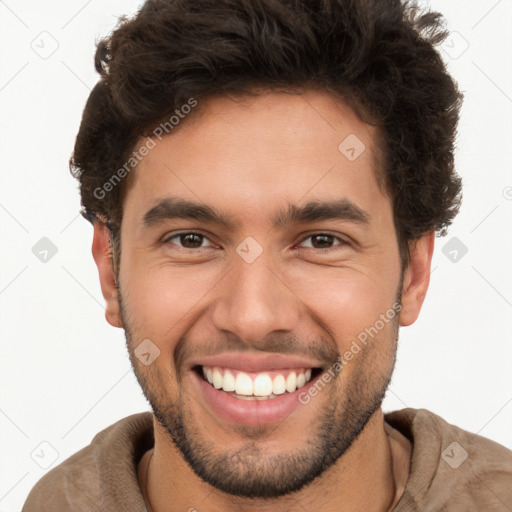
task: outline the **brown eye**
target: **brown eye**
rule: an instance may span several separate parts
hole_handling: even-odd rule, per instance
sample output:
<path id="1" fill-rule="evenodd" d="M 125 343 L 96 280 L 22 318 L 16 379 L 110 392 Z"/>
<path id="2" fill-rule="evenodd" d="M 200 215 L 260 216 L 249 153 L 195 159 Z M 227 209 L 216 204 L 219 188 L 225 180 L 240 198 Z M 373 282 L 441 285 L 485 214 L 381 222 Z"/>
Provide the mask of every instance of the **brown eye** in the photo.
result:
<path id="1" fill-rule="evenodd" d="M 203 237 L 201 235 L 193 234 L 182 234 L 184 235 L 179 235 L 179 237 L 180 241 L 185 248 L 196 248 L 201 246 Z"/>
<path id="2" fill-rule="evenodd" d="M 316 248 L 323 248 L 330 247 L 333 241 L 334 236 L 328 235 L 315 235 L 311 237 L 313 242 L 312 245 Z"/>
<path id="3" fill-rule="evenodd" d="M 204 247 L 203 242 L 208 239 L 203 235 L 198 233 L 190 232 L 173 235 L 164 240 L 164 243 L 171 243 L 185 249 L 195 249 L 199 248 Z M 178 239 L 178 243 L 174 242 Z"/>
<path id="4" fill-rule="evenodd" d="M 304 244 L 307 240 L 311 240 L 310 244 L 305 246 L 314 249 L 330 249 L 335 247 L 340 246 L 346 245 L 346 242 L 342 239 L 336 236 L 330 234 L 324 233 L 316 233 L 318 234 L 313 234 L 303 239 L 302 244 Z M 334 243 L 337 241 L 339 243 Z"/>

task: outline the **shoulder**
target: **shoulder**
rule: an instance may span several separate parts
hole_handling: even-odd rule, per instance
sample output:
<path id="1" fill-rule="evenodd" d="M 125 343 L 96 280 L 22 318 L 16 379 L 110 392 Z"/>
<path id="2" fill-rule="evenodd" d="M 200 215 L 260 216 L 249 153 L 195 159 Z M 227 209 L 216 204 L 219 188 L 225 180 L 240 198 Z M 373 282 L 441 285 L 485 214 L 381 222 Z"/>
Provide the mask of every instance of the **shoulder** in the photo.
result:
<path id="1" fill-rule="evenodd" d="M 405 501 L 410 500 L 418 506 L 418 510 L 463 510 L 467 512 L 483 510 L 490 511 L 509 510 L 512 505 L 512 451 L 505 447 L 491 440 L 453 425 L 437 415 L 425 409 L 406 409 L 385 414 L 386 422 L 401 432 L 413 443 L 409 480 L 407 484 Z"/>
<path id="2" fill-rule="evenodd" d="M 150 411 L 129 416 L 117 422 L 96 434 L 90 444 L 80 450 L 44 475 L 31 490 L 21 512 L 69 511 L 80 511 L 97 512 L 109 510 L 109 502 L 118 504 L 118 494 L 125 494 L 138 502 L 139 496 L 136 474 L 136 464 L 144 452 L 154 444 L 152 417 Z M 139 510 L 131 507 L 123 510 Z M 128 498 L 123 497 L 122 501 Z"/>

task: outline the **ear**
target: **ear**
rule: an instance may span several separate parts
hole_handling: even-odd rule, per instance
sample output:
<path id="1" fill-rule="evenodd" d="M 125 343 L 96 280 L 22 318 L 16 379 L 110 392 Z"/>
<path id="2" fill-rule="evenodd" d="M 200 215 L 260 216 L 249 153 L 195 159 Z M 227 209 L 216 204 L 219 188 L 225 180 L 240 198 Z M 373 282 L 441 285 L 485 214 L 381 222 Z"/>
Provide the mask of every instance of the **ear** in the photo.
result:
<path id="1" fill-rule="evenodd" d="M 92 247 L 92 253 L 98 269 L 102 293 L 106 303 L 105 316 L 108 323 L 115 327 L 123 327 L 121 317 L 115 276 L 110 248 L 110 242 L 111 234 L 106 225 L 98 220 L 94 221 L 94 233 Z"/>
<path id="2" fill-rule="evenodd" d="M 410 244 L 410 260 L 409 265 L 404 273 L 402 292 L 402 309 L 400 312 L 400 326 L 406 326 L 413 324 L 418 317 L 427 292 L 430 280 L 431 263 L 434 246 L 434 242 L 435 232 L 431 232 Z"/>

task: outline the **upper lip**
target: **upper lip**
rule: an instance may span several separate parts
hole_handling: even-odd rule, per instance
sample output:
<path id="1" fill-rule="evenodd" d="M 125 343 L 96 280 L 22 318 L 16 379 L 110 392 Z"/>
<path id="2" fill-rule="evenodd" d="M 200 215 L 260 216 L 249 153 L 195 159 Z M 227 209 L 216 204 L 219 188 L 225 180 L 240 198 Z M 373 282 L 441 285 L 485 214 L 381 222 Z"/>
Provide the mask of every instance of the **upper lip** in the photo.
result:
<path id="1" fill-rule="evenodd" d="M 198 358 L 192 361 L 190 365 L 191 368 L 198 366 L 221 367 L 229 368 L 247 372 L 253 372 L 276 371 L 286 369 L 317 368 L 323 366 L 320 361 L 304 357 L 273 354 L 261 355 L 250 355 L 246 353 L 224 353 L 220 355 Z"/>

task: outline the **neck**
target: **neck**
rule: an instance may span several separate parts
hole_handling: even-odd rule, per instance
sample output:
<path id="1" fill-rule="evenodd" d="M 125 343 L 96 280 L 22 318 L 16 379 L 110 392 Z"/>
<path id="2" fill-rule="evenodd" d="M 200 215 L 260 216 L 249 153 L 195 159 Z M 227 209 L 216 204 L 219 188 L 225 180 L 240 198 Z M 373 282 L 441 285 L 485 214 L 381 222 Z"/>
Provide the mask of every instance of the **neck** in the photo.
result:
<path id="1" fill-rule="evenodd" d="M 408 476 L 411 446 L 407 439 L 384 422 L 382 410 L 378 409 L 370 419 L 364 430 L 340 459 L 305 488 L 290 495 L 274 499 L 263 500 L 233 497 L 214 488 L 204 482 L 193 472 L 169 438 L 168 434 L 154 418 L 155 445 L 152 454 L 148 452 L 139 465 L 139 479 L 142 490 L 146 489 L 146 499 L 149 503 L 151 512 L 169 512 L 169 503 L 173 503 L 173 511 L 194 509 L 212 512 L 251 512 L 255 511 L 276 512 L 284 509 L 291 512 L 301 512 L 305 510 L 312 512 L 353 512 L 361 510 L 379 512 L 392 510 L 403 493 Z"/>

